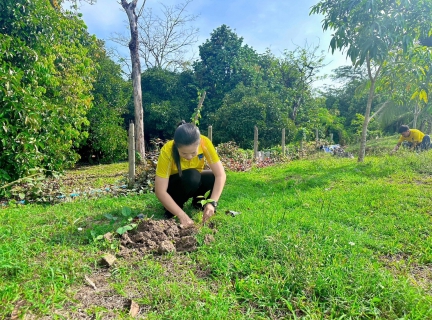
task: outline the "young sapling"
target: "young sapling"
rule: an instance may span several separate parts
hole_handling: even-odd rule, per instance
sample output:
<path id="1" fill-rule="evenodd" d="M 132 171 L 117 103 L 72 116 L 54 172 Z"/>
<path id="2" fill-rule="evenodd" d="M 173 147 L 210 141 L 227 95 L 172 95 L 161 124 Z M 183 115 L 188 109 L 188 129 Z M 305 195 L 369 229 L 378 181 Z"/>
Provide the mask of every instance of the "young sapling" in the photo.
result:
<path id="1" fill-rule="evenodd" d="M 203 208 L 207 203 L 211 203 L 215 201 L 216 200 L 214 200 L 210 198 L 208 198 L 210 194 L 210 190 L 209 190 L 203 195 L 205 196 L 197 196 L 197 198 L 201 198 L 204 199 L 199 201 L 199 202 Z"/>

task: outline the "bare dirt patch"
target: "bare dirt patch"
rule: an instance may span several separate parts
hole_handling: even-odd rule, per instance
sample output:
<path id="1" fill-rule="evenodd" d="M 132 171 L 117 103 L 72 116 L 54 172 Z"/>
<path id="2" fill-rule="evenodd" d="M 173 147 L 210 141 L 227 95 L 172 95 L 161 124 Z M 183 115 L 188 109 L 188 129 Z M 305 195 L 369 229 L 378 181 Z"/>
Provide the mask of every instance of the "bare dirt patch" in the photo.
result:
<path id="1" fill-rule="evenodd" d="M 119 313 L 129 313 L 138 319 L 146 312 L 145 308 L 140 307 L 131 299 L 119 295 L 113 288 L 109 281 L 111 274 L 110 270 L 104 269 L 98 269 L 90 276 L 86 276 L 94 286 L 88 283 L 76 289 L 74 289 L 75 293 L 72 301 L 68 302 L 64 305 L 64 309 L 54 311 L 52 315 L 38 316 L 27 313 L 23 319 L 34 320 L 39 319 L 43 320 L 63 318 L 66 319 L 89 320 L 96 319 L 113 320 L 118 318 Z M 136 310 L 137 306 L 140 309 Z"/>
<path id="2" fill-rule="evenodd" d="M 403 276 L 407 277 L 410 281 L 412 285 L 419 287 L 427 293 L 427 294 L 432 295 L 432 264 L 423 265 L 416 263 L 409 263 L 409 256 L 404 254 L 396 254 L 394 255 L 389 255 L 381 256 L 380 259 L 384 264 L 391 272 L 397 276 Z"/>

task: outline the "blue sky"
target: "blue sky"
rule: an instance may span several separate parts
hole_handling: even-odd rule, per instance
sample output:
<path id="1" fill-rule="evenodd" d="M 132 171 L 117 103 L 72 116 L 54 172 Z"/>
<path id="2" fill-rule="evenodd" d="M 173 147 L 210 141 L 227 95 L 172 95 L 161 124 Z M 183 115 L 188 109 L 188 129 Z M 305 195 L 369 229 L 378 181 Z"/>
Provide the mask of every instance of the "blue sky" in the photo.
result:
<path id="1" fill-rule="evenodd" d="M 210 38 L 210 33 L 224 23 L 228 26 L 239 36 L 244 38 L 243 43 L 252 47 L 259 53 L 263 53 L 267 47 L 278 57 L 285 49 L 293 50 L 298 46 L 304 47 L 306 43 L 313 46 L 318 45 L 326 54 L 326 61 L 329 65 L 322 72 L 329 74 L 336 67 L 349 64 L 342 53 L 338 52 L 332 55 L 328 48 L 332 32 L 323 32 L 321 25 L 322 15 L 309 15 L 310 9 L 319 0 L 268 0 L 264 1 L 252 0 L 194 0 L 187 6 L 187 14 L 199 15 L 193 25 L 199 29 L 199 39 L 194 50 L 195 56 L 198 57 L 198 46 Z M 117 32 L 128 35 L 126 14 L 117 0 L 98 0 L 95 5 L 82 4 L 80 10 L 83 14 L 83 18 L 88 27 L 90 33 L 95 34 L 98 38 L 106 40 L 109 48 L 117 45 L 107 40 Z M 161 2 L 168 6 L 183 2 L 179 0 L 146 0 L 146 8 L 152 8 L 156 14 Z M 330 80 L 325 80 L 315 84 L 318 86 L 324 84 L 330 84 Z M 143 0 L 138 0 L 138 6 L 142 5 Z M 128 53 L 127 49 L 122 52 Z"/>

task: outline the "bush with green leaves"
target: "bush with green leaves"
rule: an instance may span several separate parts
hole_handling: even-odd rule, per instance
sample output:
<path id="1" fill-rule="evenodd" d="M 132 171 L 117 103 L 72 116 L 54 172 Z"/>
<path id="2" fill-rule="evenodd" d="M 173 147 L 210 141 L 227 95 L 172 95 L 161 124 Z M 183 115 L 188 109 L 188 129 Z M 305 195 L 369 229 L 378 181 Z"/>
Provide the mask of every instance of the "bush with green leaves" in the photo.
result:
<path id="1" fill-rule="evenodd" d="M 5 0 L 0 3 L 0 88 L 0 101 L 2 101 L 0 115 L 0 185 L 30 174 L 31 170 L 38 168 L 50 171 L 58 171 L 73 165 L 79 157 L 75 150 L 86 136 L 83 128 L 89 123 L 85 116 L 91 105 L 91 91 L 94 72 L 94 64 L 88 56 L 89 48 L 94 45 L 94 38 L 88 35 L 85 24 L 75 15 L 62 12 L 45 0 Z"/>
<path id="2" fill-rule="evenodd" d="M 230 141 L 225 143 L 221 143 L 217 145 L 217 151 L 220 158 L 225 168 L 234 171 L 244 171 L 250 169 L 252 165 L 253 161 L 253 150 L 244 150 L 238 147 L 234 141 Z"/>

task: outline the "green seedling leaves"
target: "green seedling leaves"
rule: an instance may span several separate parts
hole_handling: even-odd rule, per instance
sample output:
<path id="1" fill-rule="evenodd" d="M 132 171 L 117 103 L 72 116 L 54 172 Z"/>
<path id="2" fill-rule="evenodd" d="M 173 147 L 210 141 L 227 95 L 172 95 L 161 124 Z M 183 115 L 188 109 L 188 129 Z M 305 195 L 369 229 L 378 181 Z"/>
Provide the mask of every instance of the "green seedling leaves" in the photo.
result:
<path id="1" fill-rule="evenodd" d="M 130 225 L 126 225 L 122 227 L 119 227 L 116 231 L 119 235 L 123 235 L 124 233 L 133 229 L 138 225 L 136 224 L 128 224 Z"/>
<path id="2" fill-rule="evenodd" d="M 203 195 L 205 196 L 197 196 L 197 198 L 201 198 L 204 199 L 199 201 L 199 202 L 203 207 L 208 203 L 210 203 L 214 201 L 213 199 L 208 198 L 210 194 L 210 190 L 209 190 Z"/>
<path id="3" fill-rule="evenodd" d="M 209 190 L 205 193 L 204 198 L 207 199 L 208 198 L 210 194 L 210 190 Z"/>
<path id="4" fill-rule="evenodd" d="M 109 220 L 113 225 L 116 221 L 120 224 L 124 224 L 125 225 L 118 228 L 117 228 L 116 232 L 120 235 L 122 235 L 128 231 L 133 229 L 138 225 L 134 223 L 129 223 L 133 221 L 132 212 L 131 208 L 127 207 L 123 207 L 121 212 L 121 216 L 120 217 L 114 216 L 111 214 L 106 214 L 103 216 Z"/>
<path id="5" fill-rule="evenodd" d="M 93 240 L 95 242 L 99 241 L 103 239 L 103 235 L 97 235 L 95 231 L 93 230 L 90 232 Z"/>
<path id="6" fill-rule="evenodd" d="M 202 206 L 204 206 L 208 203 L 210 203 L 214 201 L 213 199 L 204 199 L 206 200 L 201 200 L 200 202 Z"/>
<path id="7" fill-rule="evenodd" d="M 131 208 L 127 207 L 123 207 L 122 210 L 122 215 L 125 217 L 130 217 L 132 213 L 132 212 Z"/>
<path id="8" fill-rule="evenodd" d="M 197 196 L 197 198 L 202 198 L 207 199 L 208 198 L 210 194 L 210 190 L 209 190 L 203 195 L 205 196 Z"/>
<path id="9" fill-rule="evenodd" d="M 117 220 L 119 218 L 117 217 L 116 217 L 110 214 L 105 214 L 104 216 L 109 220 L 111 220 L 113 222 Z"/>

